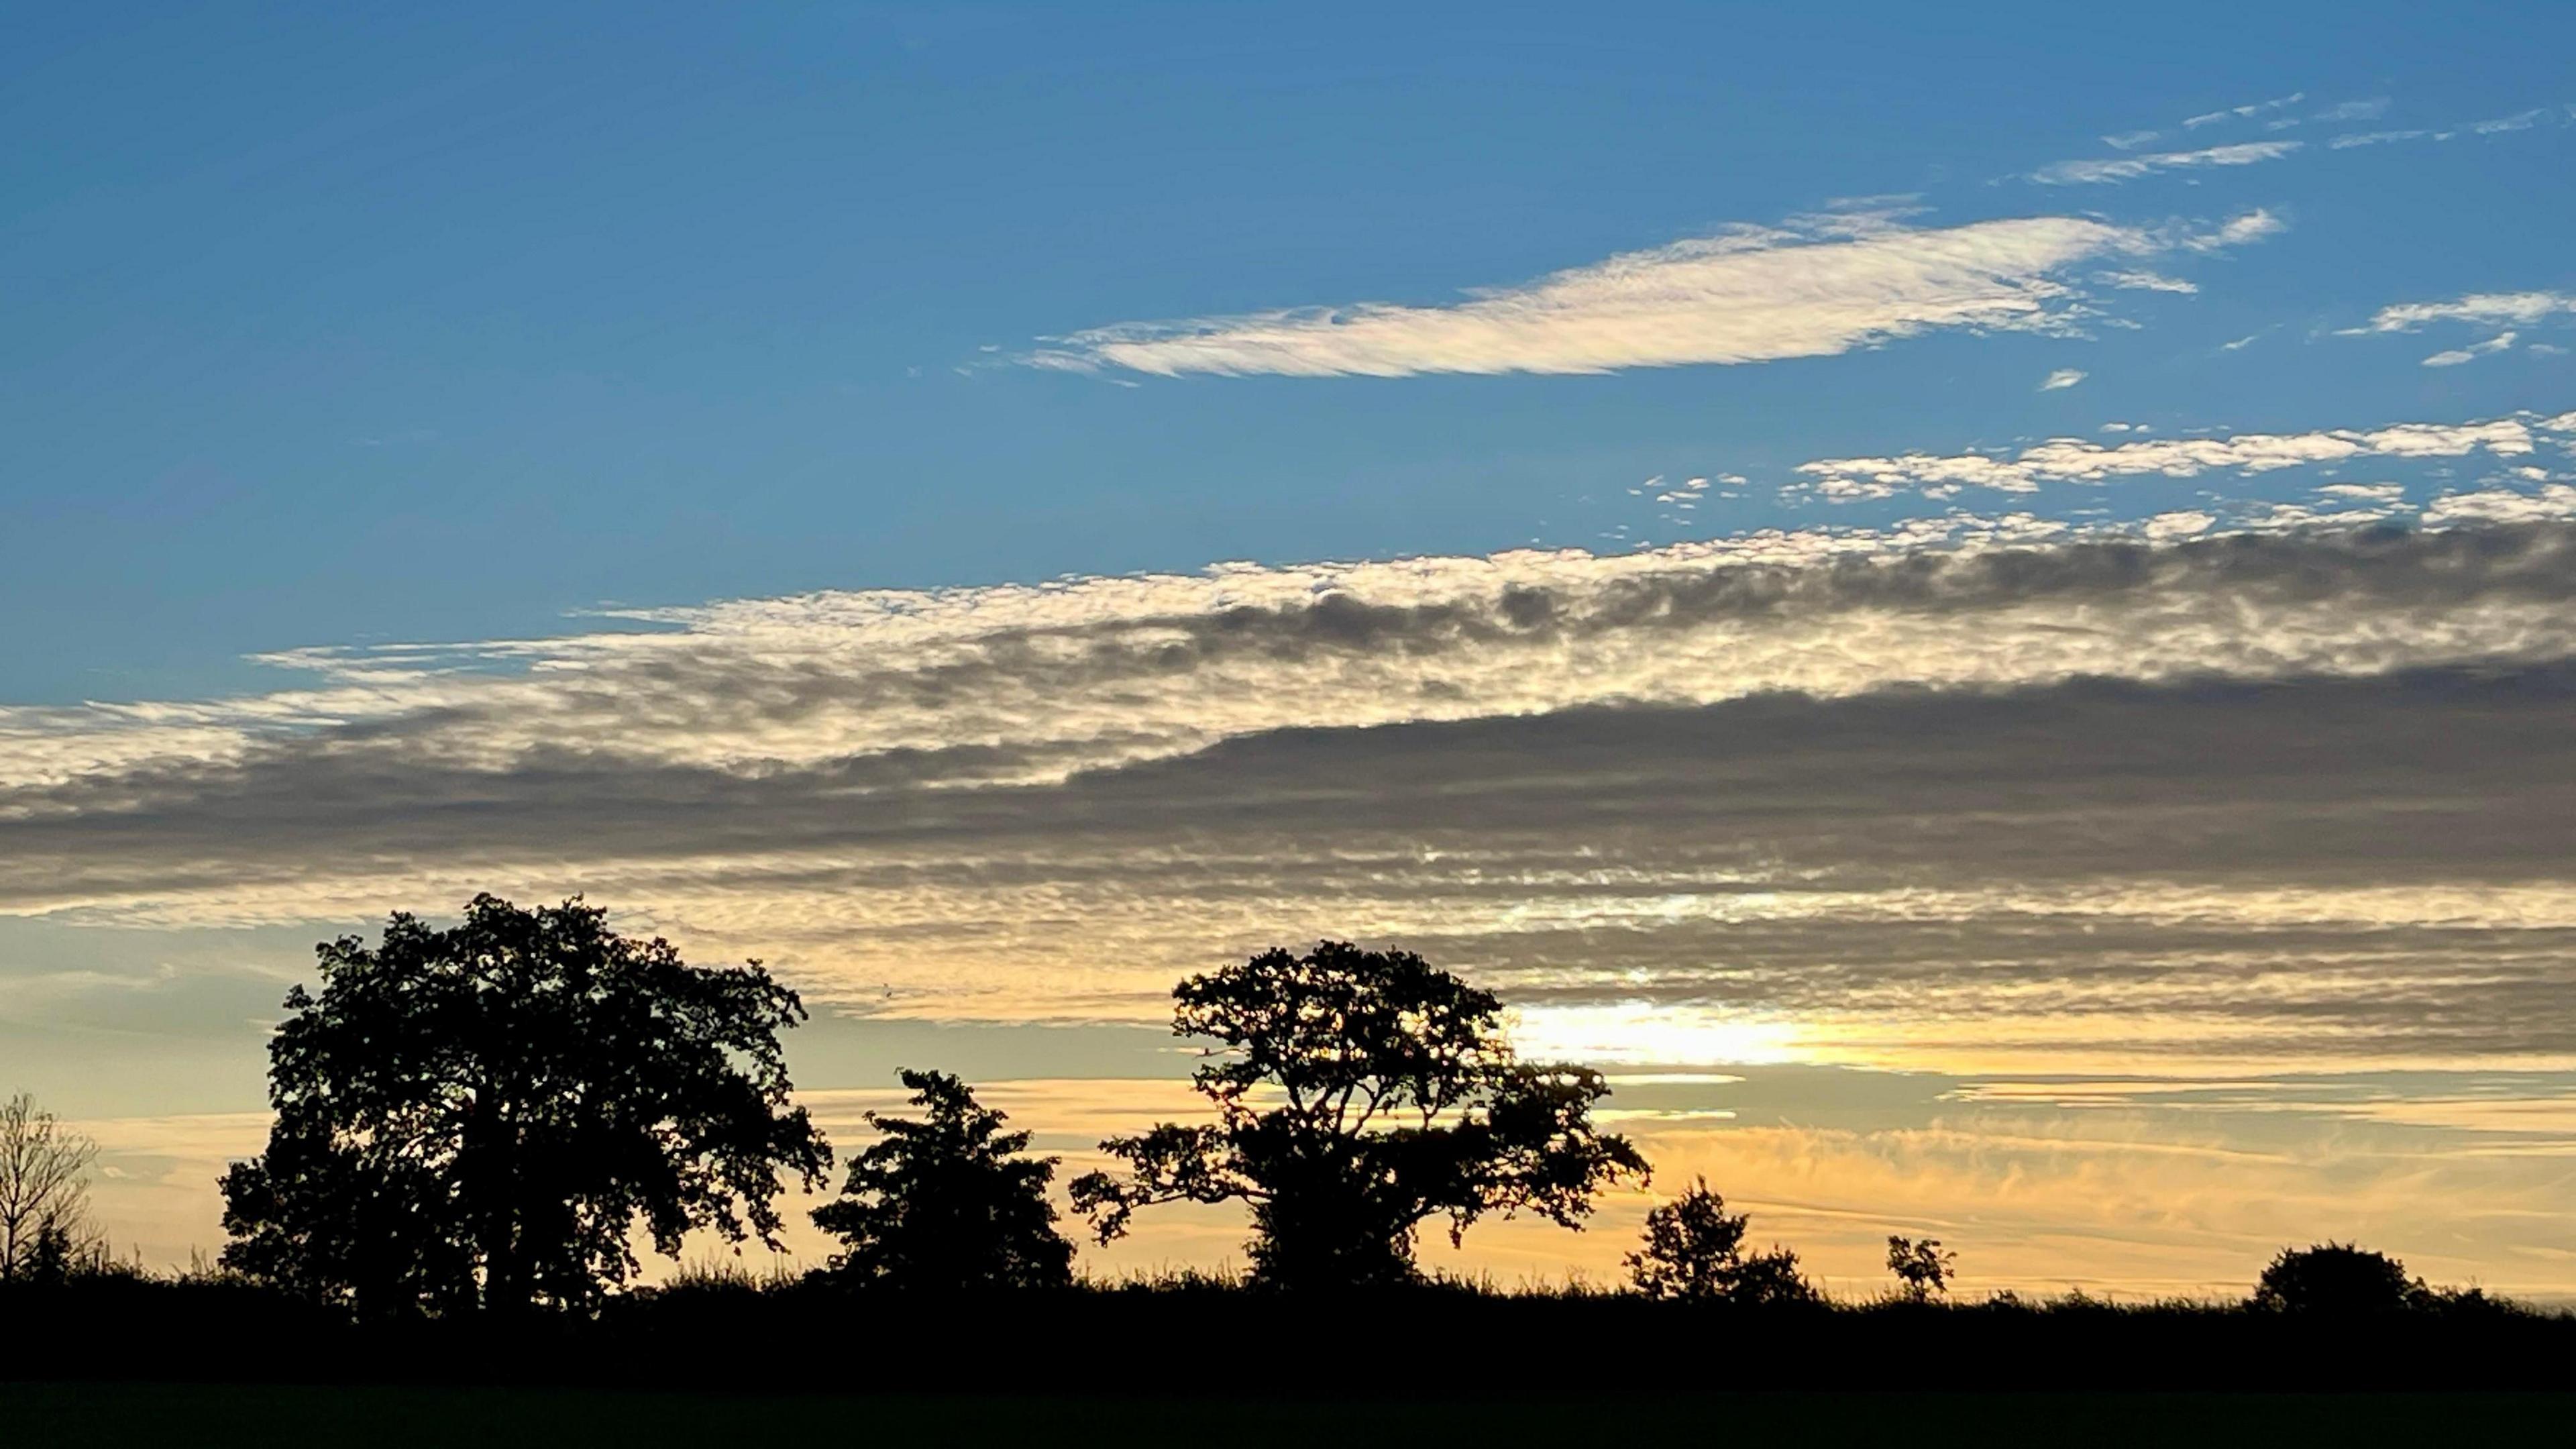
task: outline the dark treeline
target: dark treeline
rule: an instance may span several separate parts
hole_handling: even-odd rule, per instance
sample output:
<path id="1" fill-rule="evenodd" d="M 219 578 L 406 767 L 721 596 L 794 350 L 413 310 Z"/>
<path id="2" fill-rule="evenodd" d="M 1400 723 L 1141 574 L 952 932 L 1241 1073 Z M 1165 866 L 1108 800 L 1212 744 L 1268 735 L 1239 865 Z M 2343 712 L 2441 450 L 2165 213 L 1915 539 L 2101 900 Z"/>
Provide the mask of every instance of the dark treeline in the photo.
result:
<path id="1" fill-rule="evenodd" d="M 350 937 L 321 946 L 319 991 L 293 990 L 272 1047 L 273 1128 L 265 1151 L 223 1177 L 227 1243 L 217 1264 L 162 1276 L 63 1251 L 66 1144 L 50 1136 L 55 1228 L 0 1264 L 0 1361 L 22 1372 L 134 1372 L 276 1377 L 656 1378 L 683 1371 L 736 1387 L 915 1387 L 934 1382 L 1289 1392 L 1350 1387 L 1347 1374 L 1236 1383 L 1135 1384 L 1132 1378 L 1239 1361 L 1256 1377 L 1311 1351 L 1531 1387 L 1580 1386 L 1594 1373 L 1685 1387 L 2532 1384 L 2551 1382 L 2576 1347 L 2576 1319 L 2421 1282 L 2392 1258 L 2348 1244 L 2282 1250 L 2240 1303 L 2115 1306 L 2088 1299 L 1951 1301 L 1956 1256 L 1936 1240 L 1888 1239 L 1889 1291 L 1861 1303 L 1828 1300 L 1785 1246 L 1754 1247 L 1747 1218 L 1702 1180 L 1650 1211 L 1620 1288 L 1498 1291 L 1422 1273 L 1414 1251 L 1425 1224 L 1460 1238 L 1481 1218 L 1527 1215 L 1579 1227 L 1603 1189 L 1650 1173 L 1635 1145 L 1592 1120 L 1609 1087 L 1592 1069 L 1517 1057 L 1497 998 L 1409 954 L 1326 942 L 1304 956 L 1277 949 L 1178 986 L 1174 1031 L 1202 1047 L 1195 1083 L 1213 1117 L 1103 1142 L 1115 1165 L 1067 1185 L 1084 1228 L 1104 1244 L 1164 1203 L 1242 1204 L 1250 1218 L 1248 1275 L 1085 1280 L 1048 1192 L 1057 1167 L 953 1075 L 907 1069 L 912 1112 L 868 1115 L 876 1136 L 812 1220 L 841 1244 L 827 1264 L 797 1276 L 693 1271 L 657 1288 L 638 1285 L 637 1237 L 673 1258 L 690 1232 L 777 1246 L 785 1182 L 826 1186 L 835 1157 L 792 1093 L 779 1037 L 804 1017 L 799 999 L 759 967 L 691 968 L 665 942 L 623 939 L 582 903 L 526 911 L 485 895 L 447 931 L 398 914 L 374 948 Z M 19 1136 L 52 1125 L 18 1103 Z"/>

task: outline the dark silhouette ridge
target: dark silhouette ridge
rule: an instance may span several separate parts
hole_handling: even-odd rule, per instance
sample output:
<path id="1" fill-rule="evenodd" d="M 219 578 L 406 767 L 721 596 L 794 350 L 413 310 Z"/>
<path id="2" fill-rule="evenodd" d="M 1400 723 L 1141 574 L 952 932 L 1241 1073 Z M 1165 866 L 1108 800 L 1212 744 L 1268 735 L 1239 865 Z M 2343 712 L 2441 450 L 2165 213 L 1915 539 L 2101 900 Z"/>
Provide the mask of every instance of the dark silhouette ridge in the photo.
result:
<path id="1" fill-rule="evenodd" d="M 1259 1282 L 1280 1287 L 1343 1289 L 1397 1285 L 1415 1278 L 1414 1237 L 1422 1221 L 1445 1214 L 1454 1242 L 1483 1214 L 1528 1212 L 1576 1228 L 1601 1188 L 1649 1169 L 1626 1138 L 1594 1130 L 1589 1108 L 1609 1091 L 1599 1073 L 1576 1065 L 1519 1063 L 1503 1031 L 1501 1000 L 1409 954 L 1326 941 L 1303 957 L 1275 947 L 1241 965 L 1185 980 L 1175 990 L 1175 1034 L 1214 1041 L 1192 1082 L 1219 1110 L 1215 1125 L 1168 1124 L 1101 1144 L 1129 1170 L 1084 1174 L 1070 1192 L 1105 1244 L 1123 1233 L 1136 1209 L 1168 1202 L 1248 1203 L 1255 1228 L 1249 1251 Z"/>
<path id="2" fill-rule="evenodd" d="M 266 1152 L 225 1175 L 225 1266 L 312 1298 L 348 1304 L 363 1316 L 589 1306 L 638 1268 L 627 1237 L 640 1218 L 658 1251 L 673 1257 L 691 1228 L 776 1244 L 781 1171 L 818 1186 L 831 1153 L 802 1108 L 792 1107 L 779 1033 L 804 1018 L 799 998 L 754 964 L 734 969 L 693 969 L 664 941 L 635 942 L 607 930 L 604 911 L 574 901 L 527 911 L 482 894 L 451 931 L 396 913 L 373 950 L 352 936 L 318 946 L 321 994 L 295 987 L 271 1049 L 271 1095 L 278 1114 Z"/>
<path id="3" fill-rule="evenodd" d="M 903 1070 L 900 1079 L 926 1114 L 923 1121 L 870 1112 L 865 1118 L 882 1138 L 853 1159 L 842 1198 L 811 1213 L 814 1223 L 843 1240 L 844 1249 L 823 1272 L 841 1285 L 917 1292 L 1070 1287 L 1074 1246 L 1055 1228 L 1056 1212 L 1045 1193 L 1059 1159 L 1023 1157 L 1030 1134 L 1000 1131 L 1006 1114 L 979 1106 L 967 1084 L 946 1073 Z"/>

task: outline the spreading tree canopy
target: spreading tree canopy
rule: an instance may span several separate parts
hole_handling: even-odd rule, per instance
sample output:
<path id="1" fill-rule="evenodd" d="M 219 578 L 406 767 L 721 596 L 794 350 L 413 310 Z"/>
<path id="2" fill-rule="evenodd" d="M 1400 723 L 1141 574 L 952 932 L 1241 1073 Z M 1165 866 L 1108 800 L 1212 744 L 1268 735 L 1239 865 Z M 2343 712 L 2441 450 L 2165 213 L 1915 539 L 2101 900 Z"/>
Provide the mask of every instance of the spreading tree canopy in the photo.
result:
<path id="1" fill-rule="evenodd" d="M 830 1268 L 848 1284 L 906 1290 L 946 1290 L 1068 1286 L 1073 1246 L 1055 1228 L 1056 1212 L 1045 1196 L 1058 1159 L 1023 1156 L 1031 1135 L 1001 1130 L 1006 1114 L 980 1106 L 963 1080 L 945 1073 L 904 1070 L 899 1077 L 927 1116 L 920 1121 L 869 1112 L 866 1118 L 882 1137 L 853 1160 L 842 1198 L 812 1212 L 813 1221 L 846 1245 Z"/>
<path id="2" fill-rule="evenodd" d="M 1303 957 L 1275 947 L 1242 965 L 1186 980 L 1175 989 L 1175 1034 L 1211 1041 L 1193 1084 L 1218 1110 L 1213 1124 L 1167 1124 L 1101 1145 L 1128 1170 L 1085 1174 L 1070 1191 L 1104 1243 L 1119 1237 L 1137 1208 L 1168 1202 L 1248 1203 L 1255 1223 L 1249 1254 L 1262 1281 L 1291 1286 L 1377 1285 L 1410 1279 L 1418 1224 L 1445 1214 L 1454 1243 L 1481 1215 L 1527 1212 L 1576 1228 L 1603 1186 L 1648 1169 L 1628 1140 L 1594 1130 L 1589 1109 L 1609 1090 L 1598 1073 L 1578 1066 L 1519 1062 L 1504 1032 L 1501 1000 L 1403 951 L 1376 952 L 1328 940 Z"/>
<path id="3" fill-rule="evenodd" d="M 629 1237 L 639 1219 L 657 1251 L 673 1257 L 692 1228 L 776 1244 L 781 1172 L 819 1186 L 831 1153 L 803 1109 L 792 1106 L 779 1033 L 805 1018 L 798 997 L 759 968 L 693 969 L 664 940 L 630 941 L 607 929 L 604 911 L 575 902 L 526 910 L 484 894 L 446 931 L 397 912 L 373 950 L 352 936 L 319 946 L 320 994 L 294 987 L 271 1047 L 271 1098 L 278 1115 L 265 1153 L 224 1176 L 227 1266 L 371 1313 L 586 1305 L 638 1268 Z"/>

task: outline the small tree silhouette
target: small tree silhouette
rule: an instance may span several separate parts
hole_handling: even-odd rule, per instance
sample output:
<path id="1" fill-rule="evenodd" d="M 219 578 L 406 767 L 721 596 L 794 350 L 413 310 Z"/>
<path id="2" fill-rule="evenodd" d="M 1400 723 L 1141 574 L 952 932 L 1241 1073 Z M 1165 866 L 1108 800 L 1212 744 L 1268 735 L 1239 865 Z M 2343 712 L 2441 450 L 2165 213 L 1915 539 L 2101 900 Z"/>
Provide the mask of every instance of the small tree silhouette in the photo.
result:
<path id="1" fill-rule="evenodd" d="M 2409 1279 L 2400 1261 L 2380 1253 L 2329 1241 L 2303 1249 L 2282 1249 L 2261 1275 L 2252 1299 L 2254 1307 L 2276 1311 L 2329 1315 L 2355 1315 L 2393 1312 L 2428 1303 L 2434 1295 L 2420 1280 Z"/>
<path id="2" fill-rule="evenodd" d="M 37 1107 L 32 1096 L 20 1093 L 0 1101 L 0 1280 L 20 1278 L 55 1280 L 65 1275 L 74 1261 L 103 1250 L 103 1242 L 89 1212 L 87 1174 L 99 1151 L 93 1139 L 64 1127 L 54 1115 Z"/>
<path id="3" fill-rule="evenodd" d="M 1956 1262 L 1956 1253 L 1944 1251 L 1939 1239 L 1914 1240 L 1898 1235 L 1888 1237 L 1887 1266 L 1900 1282 L 1900 1294 L 1907 1302 L 1926 1303 L 1935 1295 L 1946 1295 Z"/>
<path id="4" fill-rule="evenodd" d="M 1249 1203 L 1257 1232 L 1249 1250 L 1259 1279 L 1277 1286 L 1344 1287 L 1410 1281 L 1418 1224 L 1446 1214 L 1454 1243 L 1479 1216 L 1527 1211 L 1567 1227 L 1578 1227 L 1600 1187 L 1648 1169 L 1626 1138 L 1594 1130 L 1589 1108 L 1609 1090 L 1597 1072 L 1574 1065 L 1521 1063 L 1503 1031 L 1501 1001 L 1405 951 L 1377 952 L 1327 940 L 1305 957 L 1275 948 L 1240 965 L 1183 981 L 1175 990 L 1175 1034 L 1214 1040 L 1192 1082 L 1219 1110 L 1213 1125 L 1167 1124 L 1101 1145 L 1129 1171 L 1088 1173 L 1069 1187 L 1103 1243 L 1119 1237 L 1139 1207 L 1178 1201 Z"/>
<path id="5" fill-rule="evenodd" d="M 1748 1216 L 1728 1213 L 1723 1198 L 1700 1177 L 1688 1191 L 1648 1212 L 1641 1248 L 1624 1256 L 1634 1286 L 1649 1297 L 1762 1305 L 1804 1304 L 1817 1301 L 1820 1296 L 1799 1271 L 1796 1253 L 1776 1245 L 1769 1252 L 1749 1255 L 1743 1251 Z"/>
<path id="6" fill-rule="evenodd" d="M 1056 1212 L 1045 1196 L 1058 1159 L 1022 1157 L 1031 1137 L 1027 1132 L 1002 1132 L 1005 1114 L 979 1106 L 967 1084 L 946 1073 L 905 1070 L 899 1074 L 915 1105 L 927 1109 L 925 1121 L 867 1113 L 882 1138 L 853 1160 L 842 1198 L 812 1212 L 814 1223 L 846 1244 L 829 1270 L 849 1284 L 908 1290 L 1060 1287 L 1070 1285 L 1073 1245 L 1055 1229 Z"/>

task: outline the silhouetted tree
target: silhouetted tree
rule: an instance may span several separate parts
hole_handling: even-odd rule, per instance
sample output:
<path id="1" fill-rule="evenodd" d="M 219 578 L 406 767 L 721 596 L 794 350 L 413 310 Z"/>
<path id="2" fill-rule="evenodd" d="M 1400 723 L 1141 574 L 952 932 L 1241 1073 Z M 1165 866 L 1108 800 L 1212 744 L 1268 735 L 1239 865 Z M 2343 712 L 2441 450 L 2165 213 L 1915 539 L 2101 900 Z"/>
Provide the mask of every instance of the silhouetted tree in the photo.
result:
<path id="1" fill-rule="evenodd" d="M 1219 1112 L 1213 1125 L 1167 1124 L 1101 1145 L 1129 1165 L 1123 1176 L 1094 1171 L 1072 1182 L 1071 1195 L 1105 1244 L 1121 1235 L 1136 1208 L 1177 1201 L 1249 1203 L 1256 1231 L 1249 1250 L 1259 1280 L 1293 1286 L 1375 1285 L 1410 1280 L 1418 1224 L 1445 1213 L 1454 1243 L 1483 1214 L 1528 1212 L 1576 1228 L 1602 1186 L 1648 1169 L 1628 1140 L 1593 1130 L 1589 1109 L 1609 1091 L 1599 1074 L 1583 1067 L 1519 1063 L 1503 1032 L 1500 1000 L 1402 951 L 1377 952 L 1327 940 L 1303 957 L 1275 948 L 1242 965 L 1186 980 L 1175 989 L 1175 1034 L 1214 1040 L 1192 1082 Z"/>
<path id="2" fill-rule="evenodd" d="M 1923 1303 L 1935 1295 L 1946 1295 L 1956 1262 L 1956 1254 L 1944 1251 L 1938 1239 L 1913 1240 L 1897 1235 L 1888 1237 L 1887 1267 L 1899 1279 L 1901 1296 L 1910 1302 Z"/>
<path id="3" fill-rule="evenodd" d="M 2392 1312 L 2432 1302 L 2433 1294 L 2420 1280 L 2409 1280 L 2401 1261 L 2354 1245 L 2329 1242 L 2302 1249 L 2283 1249 L 2261 1274 L 2252 1301 L 2257 1308 L 2300 1313 L 2351 1315 Z"/>
<path id="4" fill-rule="evenodd" d="M 816 1225 L 840 1238 L 847 1249 L 833 1260 L 832 1271 L 849 1283 L 905 1290 L 1068 1287 L 1073 1245 L 1055 1229 L 1056 1212 L 1045 1196 L 1058 1159 L 1022 1156 L 1031 1138 L 1027 1132 L 1002 1132 L 1006 1114 L 979 1106 L 970 1087 L 951 1074 L 903 1070 L 899 1077 L 927 1116 L 919 1121 L 869 1112 L 865 1119 L 883 1136 L 852 1161 L 843 1197 L 811 1213 Z"/>
<path id="5" fill-rule="evenodd" d="M 757 967 L 693 969 L 665 941 L 633 942 L 606 929 L 605 912 L 576 902 L 527 910 L 482 894 L 449 931 L 397 912 L 374 950 L 352 936 L 318 946 L 321 994 L 294 988 L 271 1046 L 271 1097 L 278 1114 L 265 1154 L 225 1174 L 226 1266 L 370 1313 L 585 1305 L 638 1268 L 628 1237 L 639 1217 L 658 1252 L 676 1257 L 683 1234 L 696 1227 L 776 1245 L 781 1171 L 819 1185 L 831 1153 L 802 1108 L 794 1108 L 778 1033 L 805 1018 L 798 996 Z"/>
<path id="6" fill-rule="evenodd" d="M 1800 1271 L 1795 1252 L 1776 1245 L 1767 1252 L 1748 1255 L 1744 1250 L 1748 1216 L 1727 1212 L 1723 1198 L 1700 1177 L 1688 1191 L 1648 1212 L 1641 1247 L 1623 1257 L 1635 1288 L 1651 1297 L 1775 1306 L 1818 1302 L 1819 1296 Z"/>
<path id="7" fill-rule="evenodd" d="M 53 1114 L 39 1109 L 31 1095 L 20 1093 L 0 1101 L 0 1279 L 59 1276 L 76 1257 L 97 1245 L 98 1233 L 88 1213 L 88 1170 L 97 1155 L 97 1144 L 84 1134 L 65 1128 Z"/>

